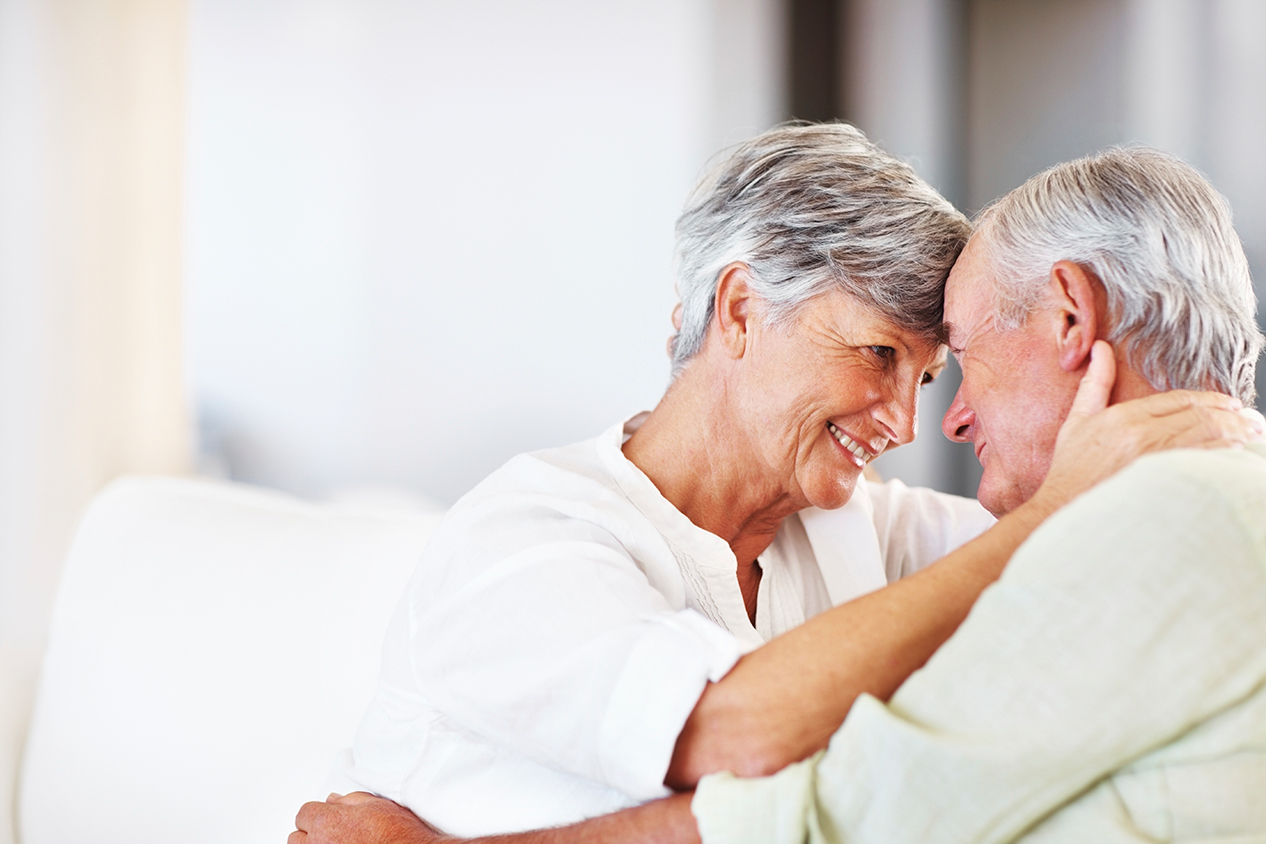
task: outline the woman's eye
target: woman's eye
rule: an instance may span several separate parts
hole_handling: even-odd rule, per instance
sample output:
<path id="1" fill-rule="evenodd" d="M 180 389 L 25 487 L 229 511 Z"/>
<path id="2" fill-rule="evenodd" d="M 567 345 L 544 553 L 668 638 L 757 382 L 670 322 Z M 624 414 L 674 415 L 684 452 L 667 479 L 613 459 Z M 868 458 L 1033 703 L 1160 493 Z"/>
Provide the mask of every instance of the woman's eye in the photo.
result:
<path id="1" fill-rule="evenodd" d="M 885 346 L 871 346 L 870 349 L 880 360 L 889 361 L 894 358 L 896 353 L 893 348 Z"/>

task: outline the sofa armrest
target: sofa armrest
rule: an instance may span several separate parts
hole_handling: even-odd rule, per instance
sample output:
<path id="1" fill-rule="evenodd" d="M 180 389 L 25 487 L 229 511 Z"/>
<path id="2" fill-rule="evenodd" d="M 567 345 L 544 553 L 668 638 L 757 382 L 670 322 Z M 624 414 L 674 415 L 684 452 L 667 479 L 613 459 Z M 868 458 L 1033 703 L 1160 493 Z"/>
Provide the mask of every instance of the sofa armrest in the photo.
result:
<path id="1" fill-rule="evenodd" d="M 0 642 L 0 844 L 14 844 L 17 840 L 17 789 L 19 769 L 34 697 L 39 664 L 42 654 L 41 649 L 32 646 L 24 647 L 11 642 Z"/>
<path id="2" fill-rule="evenodd" d="M 351 511 L 239 485 L 167 478 L 127 478 L 114 482 L 94 500 L 77 533 L 61 579 L 22 767 L 19 821 L 22 844 L 63 844 L 70 841 L 116 841 L 140 844 L 284 842 L 300 803 L 317 797 L 336 753 L 349 744 L 375 688 L 381 645 L 390 615 L 440 514 Z"/>

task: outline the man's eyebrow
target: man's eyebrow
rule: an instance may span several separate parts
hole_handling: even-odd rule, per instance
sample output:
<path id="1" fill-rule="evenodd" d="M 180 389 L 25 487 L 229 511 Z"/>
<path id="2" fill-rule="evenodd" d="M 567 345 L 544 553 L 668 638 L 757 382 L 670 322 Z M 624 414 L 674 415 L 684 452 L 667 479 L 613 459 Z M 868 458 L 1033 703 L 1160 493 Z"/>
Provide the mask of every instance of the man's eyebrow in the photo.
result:
<path id="1" fill-rule="evenodd" d="M 960 342 L 962 341 L 961 330 L 951 322 L 943 321 L 940 325 L 938 331 L 941 341 L 955 358 L 959 357 L 963 351 L 962 347 L 954 343 L 954 335 L 959 335 Z"/>

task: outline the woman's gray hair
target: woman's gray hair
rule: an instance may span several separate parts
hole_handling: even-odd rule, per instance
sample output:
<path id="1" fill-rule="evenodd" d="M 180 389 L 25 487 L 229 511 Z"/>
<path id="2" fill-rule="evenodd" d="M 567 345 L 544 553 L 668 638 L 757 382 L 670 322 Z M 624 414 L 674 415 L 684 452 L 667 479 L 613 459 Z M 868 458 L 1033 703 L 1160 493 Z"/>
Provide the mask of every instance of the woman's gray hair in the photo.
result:
<path id="1" fill-rule="evenodd" d="M 673 343 L 673 373 L 676 377 L 701 347 L 713 313 L 720 271 L 733 261 L 749 266 L 755 292 L 769 307 L 774 324 L 785 324 L 807 300 L 834 288 L 842 289 L 896 325 L 935 342 L 940 333 L 945 278 L 970 233 L 969 221 L 905 164 L 884 152 L 853 127 L 842 123 L 781 125 L 735 147 L 696 187 L 676 225 L 676 275 L 682 306 L 681 328 Z"/>
<path id="2" fill-rule="evenodd" d="M 1058 260 L 1069 260 L 1092 271 L 1106 287 L 1110 343 L 1123 349 L 1127 360 L 1155 389 L 1214 389 L 1235 396 L 1250 406 L 1255 398 L 1254 372 L 1264 339 L 1255 319 L 1256 303 L 1247 261 L 1233 225 L 1229 204 L 1198 171 L 1172 155 L 1150 148 L 1117 148 L 1054 167 L 1038 175 L 981 212 L 976 227 L 995 275 L 995 318 L 1000 331 L 1019 327 L 1048 289 L 1051 268 Z"/>

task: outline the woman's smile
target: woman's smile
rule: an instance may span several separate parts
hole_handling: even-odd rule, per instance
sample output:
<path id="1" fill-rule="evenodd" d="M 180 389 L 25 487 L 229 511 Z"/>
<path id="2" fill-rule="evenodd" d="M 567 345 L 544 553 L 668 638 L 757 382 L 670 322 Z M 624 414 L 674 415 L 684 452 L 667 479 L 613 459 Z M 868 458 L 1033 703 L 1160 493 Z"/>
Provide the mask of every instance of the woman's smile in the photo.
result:
<path id="1" fill-rule="evenodd" d="M 859 443 L 830 421 L 827 421 L 826 426 L 828 430 L 848 454 L 852 457 L 859 468 L 865 468 L 866 464 L 878 454 L 872 453 L 864 446 Z"/>

